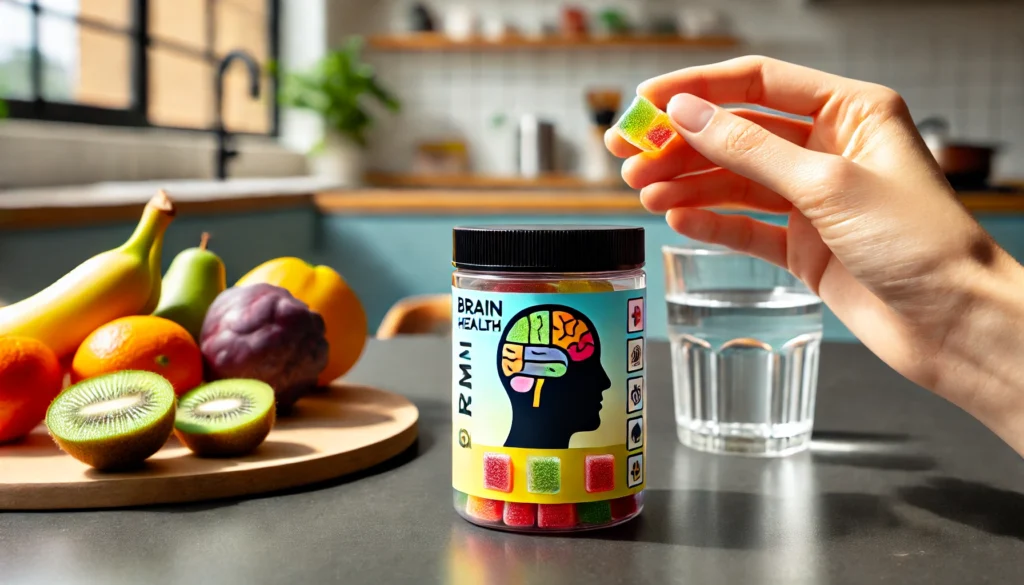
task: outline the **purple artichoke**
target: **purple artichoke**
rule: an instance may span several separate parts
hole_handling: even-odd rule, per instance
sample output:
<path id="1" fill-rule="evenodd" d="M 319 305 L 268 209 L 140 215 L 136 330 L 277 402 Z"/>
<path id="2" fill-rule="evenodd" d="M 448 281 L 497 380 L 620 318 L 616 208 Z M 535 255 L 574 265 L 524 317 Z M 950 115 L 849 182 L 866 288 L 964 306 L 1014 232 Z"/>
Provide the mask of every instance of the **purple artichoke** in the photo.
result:
<path id="1" fill-rule="evenodd" d="M 251 378 L 265 382 L 274 388 L 279 411 L 286 411 L 301 397 L 316 389 L 318 376 L 328 363 L 328 343 L 325 338 L 325 325 L 322 317 L 284 288 L 262 283 L 228 288 L 216 298 L 205 317 L 200 337 L 200 345 L 204 358 L 208 379 Z"/>

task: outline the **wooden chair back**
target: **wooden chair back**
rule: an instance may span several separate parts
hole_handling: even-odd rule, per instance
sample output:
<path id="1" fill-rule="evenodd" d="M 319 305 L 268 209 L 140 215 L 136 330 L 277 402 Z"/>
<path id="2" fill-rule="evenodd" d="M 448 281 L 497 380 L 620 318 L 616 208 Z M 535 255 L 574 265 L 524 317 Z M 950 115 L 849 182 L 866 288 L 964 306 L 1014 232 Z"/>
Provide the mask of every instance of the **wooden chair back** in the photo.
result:
<path id="1" fill-rule="evenodd" d="M 437 295 L 421 295 L 404 298 L 393 305 L 381 322 L 376 335 L 377 339 L 389 339 L 399 335 L 450 335 L 451 327 L 451 294 L 439 294 Z"/>

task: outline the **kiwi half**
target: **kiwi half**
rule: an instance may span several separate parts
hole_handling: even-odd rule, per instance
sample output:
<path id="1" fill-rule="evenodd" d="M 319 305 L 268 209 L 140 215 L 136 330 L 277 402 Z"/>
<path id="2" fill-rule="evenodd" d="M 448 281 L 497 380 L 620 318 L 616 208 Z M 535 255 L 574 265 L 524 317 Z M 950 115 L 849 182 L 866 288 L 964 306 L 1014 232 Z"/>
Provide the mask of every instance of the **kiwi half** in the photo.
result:
<path id="1" fill-rule="evenodd" d="M 274 425 L 276 416 L 274 388 L 262 381 L 251 379 L 223 379 L 197 387 L 180 398 L 175 423 L 175 435 L 194 453 L 202 457 L 229 457 L 245 455 L 253 451 L 264 441 Z"/>
<path id="2" fill-rule="evenodd" d="M 158 451 L 166 442 L 172 432 L 175 412 L 175 397 L 173 385 L 159 374 L 143 371 L 127 370 L 88 379 L 71 386 L 61 393 L 49 406 L 45 420 L 50 435 L 62 450 L 85 464 L 100 470 L 115 470 L 136 467 Z"/>

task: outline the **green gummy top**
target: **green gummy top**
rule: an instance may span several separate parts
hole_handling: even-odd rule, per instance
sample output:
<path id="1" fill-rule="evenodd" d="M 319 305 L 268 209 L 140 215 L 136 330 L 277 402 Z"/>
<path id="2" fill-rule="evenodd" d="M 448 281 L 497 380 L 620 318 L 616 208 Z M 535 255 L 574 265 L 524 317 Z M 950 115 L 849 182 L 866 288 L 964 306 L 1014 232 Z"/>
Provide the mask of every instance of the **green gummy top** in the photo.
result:
<path id="1" fill-rule="evenodd" d="M 605 501 L 589 502 L 580 503 L 576 504 L 578 517 L 581 523 L 586 524 L 603 524 L 612 521 L 613 518 L 611 513 L 610 502 L 606 500 Z"/>
<path id="2" fill-rule="evenodd" d="M 644 132 L 654 121 L 663 112 L 647 99 L 637 95 L 629 108 L 623 114 L 618 123 L 618 127 L 627 134 L 633 137 L 640 137 Z"/>
<path id="3" fill-rule="evenodd" d="M 468 494 L 455 490 L 455 496 L 454 501 L 456 506 L 461 510 L 465 510 L 468 503 Z"/>

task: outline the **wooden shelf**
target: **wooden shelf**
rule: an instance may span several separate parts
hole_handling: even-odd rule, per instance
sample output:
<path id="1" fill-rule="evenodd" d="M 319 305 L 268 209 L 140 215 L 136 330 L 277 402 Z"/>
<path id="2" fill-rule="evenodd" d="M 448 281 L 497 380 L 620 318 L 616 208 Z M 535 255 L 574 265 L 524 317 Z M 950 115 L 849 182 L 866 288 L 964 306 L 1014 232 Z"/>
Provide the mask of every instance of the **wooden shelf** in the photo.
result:
<path id="1" fill-rule="evenodd" d="M 146 202 L 99 204 L 91 203 L 84 197 L 81 205 L 49 205 L 41 204 L 37 207 L 23 207 L 3 208 L 3 197 L 0 197 L 0 233 L 7 231 L 94 225 L 119 222 L 137 223 Z M 219 197 L 206 200 L 175 200 L 177 216 L 193 216 L 263 212 L 307 208 L 313 204 L 313 193 L 266 196 L 241 196 Z"/>
<path id="2" fill-rule="evenodd" d="M 318 193 L 313 200 L 319 212 L 330 214 L 385 215 L 552 215 L 578 213 L 592 215 L 647 214 L 636 194 L 628 191 L 610 190 L 586 192 L 559 190 L 503 191 L 470 189 L 459 191 L 408 189 L 372 189 Z"/>
<path id="3" fill-rule="evenodd" d="M 519 190 L 540 189 L 604 190 L 611 189 L 625 189 L 627 185 L 619 178 L 596 182 L 588 181 L 577 176 L 558 174 L 546 175 L 535 179 L 513 176 L 491 176 L 471 174 L 441 175 L 412 175 L 370 172 L 365 175 L 366 182 L 372 187 L 431 189 L 515 189 Z"/>
<path id="4" fill-rule="evenodd" d="M 463 41 L 453 40 L 440 33 L 416 33 L 399 35 L 383 35 L 370 37 L 368 43 L 371 48 L 384 51 L 406 51 L 411 52 L 434 51 L 479 51 L 483 50 L 504 51 L 529 50 L 595 49 L 610 48 L 623 49 L 660 48 L 722 49 L 739 46 L 739 40 L 730 36 L 714 36 L 695 38 L 666 36 L 579 37 L 555 36 L 538 38 L 515 36 L 497 40 L 474 38 Z"/>
<path id="5" fill-rule="evenodd" d="M 638 194 L 634 191 L 614 189 L 584 191 L 547 189 L 535 190 L 517 190 L 469 189 L 456 191 L 437 189 L 362 189 L 320 192 L 314 198 L 314 204 L 320 212 L 328 214 L 377 215 L 434 215 L 453 216 L 476 215 L 556 215 L 573 214 L 599 216 L 604 215 L 651 215 L 641 204 Z M 972 213 L 1016 214 L 1024 213 L 1024 191 L 1021 195 L 977 193 L 961 193 L 958 197 Z M 723 206 L 719 210 L 729 210 L 730 206 Z"/>
<path id="6" fill-rule="evenodd" d="M 477 215 L 512 215 L 543 216 L 572 214 L 597 216 L 606 215 L 651 215 L 642 207 L 637 192 L 620 189 L 499 189 L 478 187 L 456 190 L 411 188 L 378 188 L 322 190 L 314 194 L 248 197 L 238 196 L 178 202 L 180 216 L 195 215 L 271 212 L 277 210 L 311 208 L 326 214 L 393 216 L 426 215 L 454 216 Z M 0 232 L 119 223 L 131 224 L 137 221 L 145 202 L 101 205 L 85 202 L 77 206 L 41 205 L 37 207 L 4 208 L 0 196 Z M 1018 194 L 962 193 L 958 196 L 968 210 L 976 214 L 1000 214 L 1024 216 L 1024 186 Z"/>

